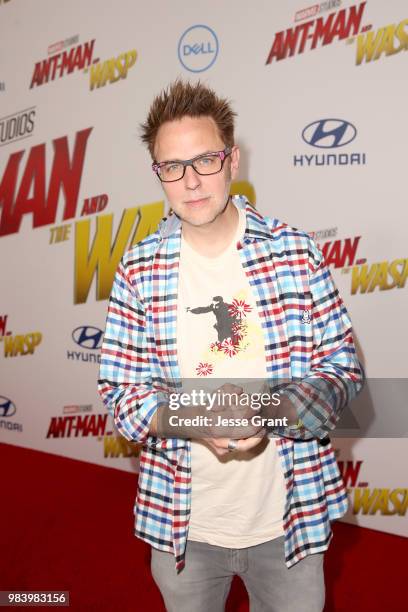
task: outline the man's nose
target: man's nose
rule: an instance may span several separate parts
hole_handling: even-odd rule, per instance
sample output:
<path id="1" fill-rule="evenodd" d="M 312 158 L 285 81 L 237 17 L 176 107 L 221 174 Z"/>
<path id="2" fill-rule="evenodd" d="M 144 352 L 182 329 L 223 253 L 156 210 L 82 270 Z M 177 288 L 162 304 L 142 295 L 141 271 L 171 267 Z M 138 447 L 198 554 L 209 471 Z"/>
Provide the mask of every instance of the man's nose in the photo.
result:
<path id="1" fill-rule="evenodd" d="M 184 183 L 187 189 L 196 189 L 200 184 L 200 175 L 196 172 L 192 166 L 186 166 L 185 170 L 184 179 Z"/>

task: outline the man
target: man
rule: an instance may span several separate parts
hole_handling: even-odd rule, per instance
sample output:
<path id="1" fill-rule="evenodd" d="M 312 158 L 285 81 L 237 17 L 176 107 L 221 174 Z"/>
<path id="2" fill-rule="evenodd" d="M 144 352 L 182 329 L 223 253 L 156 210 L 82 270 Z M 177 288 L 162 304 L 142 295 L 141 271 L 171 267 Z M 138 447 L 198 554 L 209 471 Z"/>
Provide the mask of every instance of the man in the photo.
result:
<path id="1" fill-rule="evenodd" d="M 350 320 L 318 248 L 306 233 L 300 232 L 275 219 L 263 217 L 244 197 L 228 195 L 239 166 L 239 148 L 234 142 L 234 115 L 228 102 L 203 85 L 176 82 L 154 99 L 141 137 L 148 146 L 157 175 L 173 212 L 157 230 L 127 252 L 121 261 L 112 289 L 101 358 L 99 391 L 122 436 L 142 444 L 134 534 L 152 545 L 152 572 L 169 611 L 223 611 L 233 575 L 239 575 L 247 586 L 252 610 L 321 611 L 324 604 L 323 554 L 332 538 L 330 522 L 344 515 L 348 501 L 327 433 L 334 428 L 344 407 L 361 390 L 363 375 L 355 353 Z M 220 383 L 222 391 L 236 392 L 225 408 L 218 399 L 211 414 L 224 411 L 242 417 L 237 426 L 217 428 L 212 418 L 201 427 L 184 427 L 171 431 L 169 403 L 170 392 L 198 379 Z M 274 428 L 246 419 L 252 409 L 239 406 L 242 395 L 253 398 L 240 379 L 251 379 L 258 390 L 265 381 L 270 391 L 280 389 L 280 403 L 268 402 L 263 413 L 281 419 Z M 221 304 L 228 305 L 231 327 L 228 338 L 214 330 L 214 315 Z M 210 413 L 206 402 L 177 412 L 191 416 Z"/>
<path id="2" fill-rule="evenodd" d="M 211 305 L 198 307 L 195 308 L 187 307 L 186 310 L 194 314 L 201 314 L 211 312 L 213 312 L 216 318 L 216 322 L 213 327 L 217 330 L 218 342 L 221 342 L 226 339 L 234 336 L 234 328 L 240 321 L 239 313 L 233 313 L 233 304 L 226 304 L 221 296 L 214 296 Z"/>

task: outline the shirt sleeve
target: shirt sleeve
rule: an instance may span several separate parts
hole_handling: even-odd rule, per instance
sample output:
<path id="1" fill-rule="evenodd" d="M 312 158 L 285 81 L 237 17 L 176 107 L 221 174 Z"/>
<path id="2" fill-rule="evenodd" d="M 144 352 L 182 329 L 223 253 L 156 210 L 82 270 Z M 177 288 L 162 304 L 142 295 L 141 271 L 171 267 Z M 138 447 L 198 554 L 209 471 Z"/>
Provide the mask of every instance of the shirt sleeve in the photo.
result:
<path id="1" fill-rule="evenodd" d="M 295 406 L 300 421 L 295 427 L 279 428 L 279 434 L 294 438 L 305 439 L 312 437 L 321 439 L 334 429 L 344 409 L 363 387 L 364 377 L 363 369 L 357 358 L 350 319 L 345 306 L 334 283 L 329 268 L 325 263 L 322 253 L 310 238 L 309 281 L 313 305 L 310 322 L 313 326 L 313 346 L 310 371 L 301 381 L 289 383 L 282 392 Z"/>
<path id="2" fill-rule="evenodd" d="M 101 352 L 101 359 L 98 384 L 98 391 L 120 434 L 130 441 L 144 443 L 148 440 L 150 422 L 158 407 L 166 401 L 166 395 L 156 389 L 153 384 L 146 338 L 146 316 L 144 304 L 128 277 L 123 258 L 115 275 L 108 306 L 106 325 Z"/>

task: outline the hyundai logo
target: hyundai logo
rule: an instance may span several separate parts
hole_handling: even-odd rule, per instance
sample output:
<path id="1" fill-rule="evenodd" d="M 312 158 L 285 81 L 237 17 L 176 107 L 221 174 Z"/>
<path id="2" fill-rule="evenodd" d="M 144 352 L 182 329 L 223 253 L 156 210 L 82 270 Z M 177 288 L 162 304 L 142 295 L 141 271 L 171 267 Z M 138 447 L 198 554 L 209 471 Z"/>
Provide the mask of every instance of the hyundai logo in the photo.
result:
<path id="1" fill-rule="evenodd" d="M 72 336 L 74 342 L 83 348 L 95 350 L 100 348 L 102 343 L 103 332 L 98 328 L 91 326 L 82 326 L 77 328 L 73 331 Z"/>
<path id="2" fill-rule="evenodd" d="M 201 72 L 210 68 L 215 61 L 217 57 L 219 49 L 219 45 L 217 37 L 214 31 L 206 25 L 194 25 L 186 30 L 182 35 L 179 41 L 178 48 L 178 56 L 183 67 L 192 72 Z"/>
<path id="3" fill-rule="evenodd" d="M 311 123 L 305 127 L 302 133 L 303 140 L 309 145 L 320 148 L 335 148 L 345 146 L 354 140 L 357 134 L 357 131 L 354 125 L 346 121 L 339 119 L 323 119 Z"/>
<path id="4" fill-rule="evenodd" d="M 13 416 L 16 412 L 16 407 L 14 403 L 9 399 L 3 396 L 0 396 L 0 416 L 1 418 Z"/>

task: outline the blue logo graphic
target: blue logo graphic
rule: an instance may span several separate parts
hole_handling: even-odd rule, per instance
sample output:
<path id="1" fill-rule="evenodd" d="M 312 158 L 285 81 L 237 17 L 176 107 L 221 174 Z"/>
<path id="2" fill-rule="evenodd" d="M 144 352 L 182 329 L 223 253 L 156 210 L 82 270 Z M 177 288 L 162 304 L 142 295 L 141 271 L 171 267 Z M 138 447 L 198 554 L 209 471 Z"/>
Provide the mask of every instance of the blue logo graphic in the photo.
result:
<path id="1" fill-rule="evenodd" d="M 219 49 L 219 45 L 217 37 L 214 31 L 206 25 L 194 25 L 186 30 L 182 35 L 179 41 L 178 48 L 178 56 L 183 67 L 192 72 L 201 72 L 206 70 L 211 67 L 216 60 Z"/>
<path id="2" fill-rule="evenodd" d="M 91 326 L 82 326 L 77 328 L 73 331 L 72 336 L 74 342 L 83 348 L 95 350 L 100 348 L 102 343 L 103 332 L 98 328 Z"/>
<path id="3" fill-rule="evenodd" d="M 335 148 L 345 146 L 354 140 L 357 134 L 357 130 L 354 125 L 346 121 L 339 119 L 323 119 L 311 123 L 305 127 L 302 133 L 302 139 L 309 145 L 320 148 Z"/>
<path id="4" fill-rule="evenodd" d="M 9 399 L 3 396 L 0 396 L 0 416 L 1 418 L 13 416 L 16 412 L 16 407 L 14 403 Z"/>

